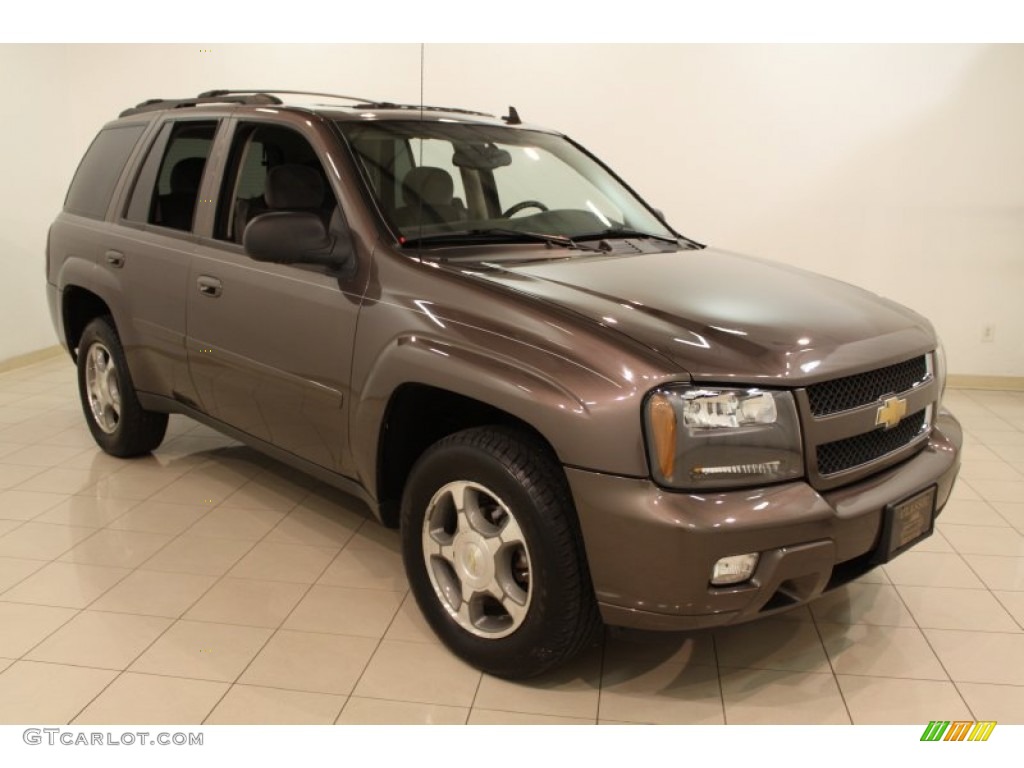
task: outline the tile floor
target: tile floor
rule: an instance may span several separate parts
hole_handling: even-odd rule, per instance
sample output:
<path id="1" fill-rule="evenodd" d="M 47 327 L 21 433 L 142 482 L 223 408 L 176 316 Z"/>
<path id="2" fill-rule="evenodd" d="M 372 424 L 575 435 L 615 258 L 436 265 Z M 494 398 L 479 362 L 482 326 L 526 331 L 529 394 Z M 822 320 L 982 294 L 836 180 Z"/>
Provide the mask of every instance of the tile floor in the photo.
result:
<path id="1" fill-rule="evenodd" d="M 175 416 L 165 443 L 152 457 L 123 462 L 100 454 L 86 431 L 75 393 L 73 366 L 64 357 L 0 374 L 0 723 L 626 723 L 921 723 L 937 718 L 1024 723 L 1024 393 L 951 391 L 946 399 L 967 428 L 967 448 L 960 482 L 931 539 L 891 564 L 795 613 L 754 624 L 688 635 L 653 635 L 609 630 L 601 643 L 569 667 L 528 684 L 511 683 L 483 675 L 457 660 L 433 639 L 410 597 L 398 554 L 397 533 L 379 527 L 354 501 L 192 422 Z"/>

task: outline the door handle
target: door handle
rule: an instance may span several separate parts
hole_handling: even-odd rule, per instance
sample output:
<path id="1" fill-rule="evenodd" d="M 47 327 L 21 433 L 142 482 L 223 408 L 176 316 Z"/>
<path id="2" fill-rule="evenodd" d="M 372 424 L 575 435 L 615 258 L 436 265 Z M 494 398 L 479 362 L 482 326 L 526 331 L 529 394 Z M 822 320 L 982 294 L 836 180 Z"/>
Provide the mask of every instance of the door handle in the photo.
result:
<path id="1" fill-rule="evenodd" d="M 200 276 L 197 280 L 198 290 L 202 295 L 212 297 L 219 297 L 222 292 L 222 284 L 220 280 L 216 278 L 207 276 Z"/>
<path id="2" fill-rule="evenodd" d="M 125 257 L 123 253 L 115 250 L 107 250 L 105 256 L 106 260 L 109 265 L 115 268 L 123 268 L 125 261 Z"/>

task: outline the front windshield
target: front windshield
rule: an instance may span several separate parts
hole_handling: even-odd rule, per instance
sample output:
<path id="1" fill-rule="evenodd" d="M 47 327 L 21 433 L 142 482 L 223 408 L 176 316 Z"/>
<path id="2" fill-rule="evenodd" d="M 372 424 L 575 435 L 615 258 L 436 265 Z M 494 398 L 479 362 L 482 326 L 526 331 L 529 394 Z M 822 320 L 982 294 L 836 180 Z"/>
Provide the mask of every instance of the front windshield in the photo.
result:
<path id="1" fill-rule="evenodd" d="M 485 235 L 515 239 L 518 233 L 564 238 L 613 237 L 617 234 L 675 239 L 676 235 L 598 163 L 561 136 L 543 132 L 482 125 L 418 121 L 353 123 L 338 122 L 360 164 L 381 210 L 404 241 L 458 241 L 460 235 Z"/>

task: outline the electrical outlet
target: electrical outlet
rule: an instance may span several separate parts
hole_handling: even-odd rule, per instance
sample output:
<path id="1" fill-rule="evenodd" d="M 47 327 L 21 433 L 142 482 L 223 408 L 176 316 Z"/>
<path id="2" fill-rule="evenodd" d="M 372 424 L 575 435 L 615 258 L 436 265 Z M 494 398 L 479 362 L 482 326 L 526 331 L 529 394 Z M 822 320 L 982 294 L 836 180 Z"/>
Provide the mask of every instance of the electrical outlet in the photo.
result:
<path id="1" fill-rule="evenodd" d="M 995 325 L 990 323 L 983 326 L 981 337 L 981 341 L 984 343 L 989 343 L 994 342 L 995 332 Z"/>

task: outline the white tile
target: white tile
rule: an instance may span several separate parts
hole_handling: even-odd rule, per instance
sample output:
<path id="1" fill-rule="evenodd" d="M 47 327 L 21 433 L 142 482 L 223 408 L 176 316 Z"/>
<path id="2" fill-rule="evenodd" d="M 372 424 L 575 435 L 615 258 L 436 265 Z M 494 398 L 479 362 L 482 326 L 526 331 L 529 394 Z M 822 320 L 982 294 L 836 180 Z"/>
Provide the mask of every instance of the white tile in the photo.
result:
<path id="1" fill-rule="evenodd" d="M 54 562 L 47 565 L 4 593 L 3 599 L 9 601 L 77 608 L 84 608 L 130 573 L 129 569 L 71 563 Z"/>
<path id="2" fill-rule="evenodd" d="M 894 586 L 879 584 L 866 584 L 850 583 L 823 596 L 811 604 L 811 611 L 817 620 L 828 623 L 890 625 L 895 626 L 915 626 L 914 620 Z"/>
<path id="3" fill-rule="evenodd" d="M 514 681 L 483 675 L 473 703 L 474 708 L 585 719 L 594 722 L 597 717 L 602 670 L 600 649 L 596 648 L 563 666 L 537 677 L 524 681 Z"/>
<path id="4" fill-rule="evenodd" d="M 168 535 L 108 529 L 97 531 L 60 557 L 60 561 L 134 568 L 143 563 L 170 541 L 172 537 Z"/>
<path id="5" fill-rule="evenodd" d="M 1024 536 L 1015 530 L 1004 527 L 996 527 L 957 525 L 944 525 L 941 529 L 944 536 L 956 550 L 962 554 L 996 555 L 1024 557 Z"/>
<path id="6" fill-rule="evenodd" d="M 130 669 L 134 672 L 232 682 L 239 676 L 264 645 L 272 633 L 270 629 L 179 620 L 136 660 Z"/>
<path id="7" fill-rule="evenodd" d="M 514 726 L 569 725 L 594 725 L 595 721 L 591 719 L 556 716 L 538 714 L 503 711 L 475 707 L 471 710 L 467 725 L 510 725 Z"/>
<path id="8" fill-rule="evenodd" d="M 228 688 L 228 684 L 204 680 L 184 679 L 128 672 L 122 674 L 75 719 L 75 725 L 200 725 Z"/>
<path id="9" fill-rule="evenodd" d="M 469 708 L 440 705 L 364 698 L 351 696 L 337 721 L 340 725 L 458 725 L 466 723 L 469 712 Z"/>
<path id="10" fill-rule="evenodd" d="M 1024 591 L 1024 557 L 989 556 L 983 555 L 965 555 L 964 559 L 990 590 Z"/>
<path id="11" fill-rule="evenodd" d="M 819 625 L 834 673 L 886 677 L 943 680 L 949 679 L 921 631 L 917 628 L 884 626 L 825 624 Z"/>
<path id="12" fill-rule="evenodd" d="M 191 606 L 218 580 L 216 576 L 136 570 L 90 605 L 93 610 L 179 618 Z"/>
<path id="13" fill-rule="evenodd" d="M 189 536 L 202 536 L 248 540 L 254 542 L 263 538 L 284 517 L 284 513 L 268 509 L 231 508 L 219 507 L 210 511 L 189 529 Z"/>
<path id="14" fill-rule="evenodd" d="M 331 548 L 303 546 L 264 541 L 257 544 L 230 570 L 230 575 L 234 577 L 303 583 L 309 584 L 315 582 L 334 557 L 336 550 Z"/>
<path id="15" fill-rule="evenodd" d="M 283 625 L 289 630 L 354 635 L 377 638 L 383 637 L 396 613 L 404 597 L 404 593 L 379 590 L 353 589 L 320 585 L 313 585 Z"/>
<path id="16" fill-rule="evenodd" d="M 960 589 L 901 586 L 899 591 L 918 625 L 923 628 L 956 629 L 1003 632 L 1019 631 L 1017 624 L 991 593 L 987 591 Z"/>
<path id="17" fill-rule="evenodd" d="M 941 712 L 942 719 L 957 720 L 974 720 L 973 716 L 953 683 L 933 680 L 917 680 L 839 675 L 837 680 L 855 725 L 873 725 L 892 724 L 915 725 L 928 722 L 936 717 L 936 712 Z"/>
<path id="18" fill-rule="evenodd" d="M 377 645 L 377 641 L 371 638 L 278 630 L 249 666 L 238 682 L 243 684 L 342 695 L 348 695 L 362 675 Z"/>
<path id="19" fill-rule="evenodd" d="M 945 525 L 949 524 L 962 525 L 1004 526 L 1008 524 L 1001 515 L 986 501 L 971 501 L 953 500 L 944 508 L 936 520 L 939 525 Z"/>
<path id="20" fill-rule="evenodd" d="M 972 719 L 997 721 L 1002 725 L 1024 725 L 1024 686 L 959 682 L 957 687 L 974 714 Z"/>
<path id="21" fill-rule="evenodd" d="M 40 492 L 12 490 L 0 491 L 0 519 L 19 520 L 30 520 L 38 517 L 45 512 L 71 497 L 66 494 L 56 494 Z"/>
<path id="22" fill-rule="evenodd" d="M 722 668 L 721 682 L 726 721 L 730 724 L 849 724 L 850 718 L 833 674 L 783 672 L 774 670 L 752 669 L 735 670 Z"/>
<path id="23" fill-rule="evenodd" d="M 38 662 L 18 661 L 0 674 L 0 722 L 7 724 L 66 724 L 114 679 L 118 672 L 113 671 Z"/>
<path id="24" fill-rule="evenodd" d="M 77 615 L 40 643 L 25 657 L 30 660 L 54 662 L 78 666 L 121 670 L 126 668 L 137 657 L 171 624 L 171 619 L 146 616 L 88 611 L 83 611 Z"/>
<path id="25" fill-rule="evenodd" d="M 307 585 L 290 583 L 241 579 L 223 578 L 202 597 L 184 617 L 193 620 L 275 628 L 279 626 L 300 601 L 307 589 Z"/>
<path id="26" fill-rule="evenodd" d="M 924 629 L 925 635 L 952 679 L 956 682 L 994 683 L 1024 686 L 1024 633 L 1009 634 L 989 632 L 934 629 Z"/>
<path id="27" fill-rule="evenodd" d="M 361 697 L 389 699 L 467 707 L 471 705 L 482 674 L 458 659 L 443 647 L 430 644 L 383 640 L 380 644 L 353 693 Z"/>
<path id="28" fill-rule="evenodd" d="M 76 612 L 67 608 L 0 602 L 0 657 L 19 658 L 72 618 Z"/>
<path id="29" fill-rule="evenodd" d="M 14 558 L 0 557 L 0 594 L 45 566 L 45 561 Z"/>
<path id="30" fill-rule="evenodd" d="M 95 533 L 95 529 L 89 528 L 36 523 L 29 521 L 0 537 L 0 556 L 30 559 L 51 560 L 70 550 L 77 544 Z"/>
<path id="31" fill-rule="evenodd" d="M 893 584 L 911 586 L 927 586 L 983 589 L 984 585 L 978 578 L 960 555 L 948 553 L 938 553 L 909 551 L 899 556 L 884 566 L 887 575 Z"/>
<path id="32" fill-rule="evenodd" d="M 775 669 L 780 670 L 817 672 L 828 671 L 828 660 L 816 627 L 811 623 L 764 619 L 715 631 L 715 641 L 719 664 L 724 667 Z"/>
<path id="33" fill-rule="evenodd" d="M 110 529 L 127 530 L 175 535 L 182 533 L 202 517 L 210 512 L 210 508 L 194 505 L 169 504 L 147 500 L 137 504 L 127 512 L 109 524 Z"/>
<path id="34" fill-rule="evenodd" d="M 599 706 L 600 720 L 615 720 L 639 723 L 712 725 L 725 722 L 718 673 L 715 667 L 674 662 L 659 663 L 639 661 L 632 661 L 604 671 Z"/>
<path id="35" fill-rule="evenodd" d="M 235 684 L 228 692 L 205 721 L 207 725 L 232 724 L 251 725 L 264 724 L 327 725 L 333 723 L 346 702 L 346 697 L 329 694 L 304 692 Z"/>

